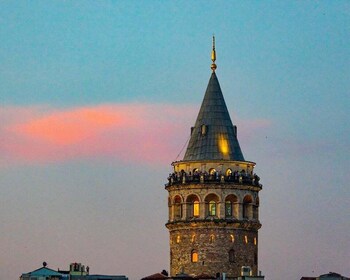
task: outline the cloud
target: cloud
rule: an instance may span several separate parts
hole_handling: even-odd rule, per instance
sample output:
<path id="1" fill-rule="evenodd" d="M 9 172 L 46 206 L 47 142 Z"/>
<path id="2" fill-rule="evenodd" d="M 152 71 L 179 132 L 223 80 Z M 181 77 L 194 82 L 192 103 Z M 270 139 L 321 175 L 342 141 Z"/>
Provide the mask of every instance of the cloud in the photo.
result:
<path id="1" fill-rule="evenodd" d="M 180 140 L 179 128 L 188 126 L 188 121 L 192 115 L 193 108 L 186 106 L 177 106 L 146 104 L 105 104 L 97 106 L 63 109 L 51 108 L 46 106 L 28 107 L 8 107 L 1 109 L 0 115 L 4 122 L 0 127 L 1 139 L 0 152 L 4 155 L 3 160 L 9 161 L 36 162 L 53 162 L 85 157 L 110 156 L 126 161 L 154 162 L 167 160 L 171 162 L 171 153 L 179 147 L 175 140 Z"/>
<path id="2" fill-rule="evenodd" d="M 156 104 L 144 104 L 132 103 L 130 104 L 105 104 L 94 106 L 67 108 L 53 108 L 49 106 L 7 107 L 0 109 L 0 117 L 3 121 L 0 127 L 0 152 L 2 156 L 2 165 L 17 162 L 30 164 L 56 162 L 83 158 L 106 157 L 112 157 L 125 162 L 133 162 L 158 164 L 168 164 L 173 161 L 188 138 L 191 126 L 194 123 L 198 108 L 190 105 Z M 269 124 L 263 119 L 254 121 L 246 121 L 250 131 Z"/>

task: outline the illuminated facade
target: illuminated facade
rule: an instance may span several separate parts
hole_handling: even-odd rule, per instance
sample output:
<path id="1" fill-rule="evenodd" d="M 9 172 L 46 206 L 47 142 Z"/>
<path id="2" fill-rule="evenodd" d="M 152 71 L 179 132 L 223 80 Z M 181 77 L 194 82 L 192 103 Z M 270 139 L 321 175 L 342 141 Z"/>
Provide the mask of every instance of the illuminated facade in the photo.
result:
<path id="1" fill-rule="evenodd" d="M 262 188 L 258 176 L 254 174 L 255 163 L 244 159 L 237 137 L 237 128 L 233 125 L 226 106 L 216 74 L 216 61 L 215 42 L 213 40 L 212 62 L 212 72 L 202 104 L 195 125 L 191 129 L 191 135 L 185 155 L 183 160 L 172 163 L 174 171 L 168 178 L 169 182 L 166 186 L 168 193 L 169 218 L 166 225 L 170 234 L 170 275 L 174 276 L 178 274 L 185 273 L 192 275 L 199 275 L 206 274 L 214 277 L 219 273 L 225 273 L 226 278 L 234 278 L 241 275 L 242 267 L 247 268 L 250 275 L 257 275 L 258 269 L 258 231 L 261 226 L 259 219 L 259 192 Z"/>

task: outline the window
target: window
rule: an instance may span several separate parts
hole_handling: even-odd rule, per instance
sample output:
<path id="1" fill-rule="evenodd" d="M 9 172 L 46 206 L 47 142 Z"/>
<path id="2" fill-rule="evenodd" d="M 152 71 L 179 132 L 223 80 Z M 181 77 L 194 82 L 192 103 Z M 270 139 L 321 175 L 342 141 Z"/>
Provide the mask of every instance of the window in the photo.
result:
<path id="1" fill-rule="evenodd" d="M 219 197 L 215 194 L 212 193 L 212 194 L 207 195 L 205 199 L 205 204 L 206 210 L 205 208 L 206 213 L 206 217 L 209 216 L 219 216 L 218 213 L 217 205 L 219 202 Z"/>
<path id="2" fill-rule="evenodd" d="M 194 201 L 193 206 L 193 215 L 194 217 L 198 217 L 199 215 L 199 201 Z"/>
<path id="3" fill-rule="evenodd" d="M 230 201 L 226 201 L 225 204 L 225 216 L 228 217 L 232 217 L 232 202 Z"/>
<path id="4" fill-rule="evenodd" d="M 244 241 L 247 245 L 248 241 L 248 238 L 246 234 L 244 237 Z"/>
<path id="5" fill-rule="evenodd" d="M 193 244 L 196 240 L 196 235 L 192 235 L 191 240 L 191 241 Z"/>
<path id="6" fill-rule="evenodd" d="M 235 252 L 232 248 L 229 252 L 229 262 L 233 263 L 234 261 L 235 263 Z"/>
<path id="7" fill-rule="evenodd" d="M 231 243 L 234 243 L 234 235 L 232 233 L 230 236 Z"/>
<path id="8" fill-rule="evenodd" d="M 229 194 L 225 199 L 225 217 L 229 218 L 233 218 L 233 217 L 237 218 L 238 214 L 238 203 L 237 205 L 238 200 L 237 196 L 233 194 Z"/>
<path id="9" fill-rule="evenodd" d="M 252 216 L 252 200 L 251 196 L 248 195 L 244 197 L 243 204 L 243 218 L 246 219 L 250 219 Z"/>
<path id="10" fill-rule="evenodd" d="M 210 201 L 209 204 L 209 216 L 215 216 L 216 214 L 216 202 L 214 201 Z"/>
<path id="11" fill-rule="evenodd" d="M 192 250 L 191 255 L 191 262 L 195 263 L 198 262 L 198 252 L 196 250 Z"/>
<path id="12" fill-rule="evenodd" d="M 194 194 L 190 194 L 186 200 L 187 206 L 187 218 L 199 217 L 200 215 L 200 205 L 198 197 Z"/>
<path id="13" fill-rule="evenodd" d="M 259 202 L 259 198 L 256 198 L 256 202 L 254 206 L 253 207 L 253 219 L 257 219 L 259 218 L 258 214 Z"/>
<path id="14" fill-rule="evenodd" d="M 202 126 L 201 124 L 201 135 L 205 136 L 207 132 L 207 126 L 203 124 Z"/>
<path id="15" fill-rule="evenodd" d="M 181 198 L 178 196 L 176 196 L 174 200 L 174 218 L 177 219 L 181 219 L 182 215 L 182 209 Z"/>
<path id="16" fill-rule="evenodd" d="M 179 234 L 176 238 L 176 243 L 180 243 L 181 239 L 180 235 Z"/>
<path id="17" fill-rule="evenodd" d="M 257 245 L 257 240 L 255 236 L 254 239 L 254 245 Z"/>
<path id="18" fill-rule="evenodd" d="M 214 168 L 210 168 L 212 169 L 209 169 L 209 175 L 213 175 L 212 176 L 216 174 L 216 170 Z"/>
<path id="19" fill-rule="evenodd" d="M 214 242 L 215 238 L 216 237 L 212 234 L 213 235 L 210 235 L 209 241 L 210 243 Z"/>
<path id="20" fill-rule="evenodd" d="M 169 216 L 169 221 L 171 219 L 172 211 L 171 199 L 172 198 L 168 197 L 168 204 L 169 214 L 168 212 Z"/>

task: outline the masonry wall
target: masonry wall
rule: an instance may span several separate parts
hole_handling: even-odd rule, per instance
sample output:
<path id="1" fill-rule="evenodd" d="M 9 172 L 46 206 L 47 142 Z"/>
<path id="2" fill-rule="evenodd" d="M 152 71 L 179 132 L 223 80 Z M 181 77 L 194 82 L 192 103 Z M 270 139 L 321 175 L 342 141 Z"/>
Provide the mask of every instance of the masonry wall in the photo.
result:
<path id="1" fill-rule="evenodd" d="M 236 225 L 218 224 L 214 222 L 201 222 L 200 225 L 193 225 L 179 224 L 170 230 L 170 248 L 171 270 L 170 272 L 172 276 L 182 272 L 199 275 L 203 273 L 215 276 L 219 272 L 225 272 L 228 278 L 239 277 L 242 266 L 251 266 L 254 275 L 257 275 L 258 259 L 258 235 L 257 230 L 252 229 L 248 230 L 235 228 Z M 191 256 L 194 249 L 198 254 L 198 261 L 193 263 Z M 230 250 L 234 250 L 234 258 L 230 258 L 229 254 Z"/>

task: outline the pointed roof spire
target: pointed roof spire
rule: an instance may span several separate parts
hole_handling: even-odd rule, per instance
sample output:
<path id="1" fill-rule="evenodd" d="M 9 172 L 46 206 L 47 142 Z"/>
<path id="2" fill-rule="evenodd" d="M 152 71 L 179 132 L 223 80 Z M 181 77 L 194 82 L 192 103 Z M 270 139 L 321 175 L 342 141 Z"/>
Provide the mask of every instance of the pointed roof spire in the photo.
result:
<path id="1" fill-rule="evenodd" d="M 213 63 L 211 64 L 211 68 L 214 73 L 217 67 L 216 63 L 215 65 L 216 57 L 215 42 L 215 37 L 213 34 L 213 44 L 212 48 L 211 59 Z"/>
<path id="2" fill-rule="evenodd" d="M 215 72 L 216 66 L 215 62 L 216 58 L 215 47 L 215 37 L 213 37 L 212 66 L 213 73 L 211 75 L 205 94 L 195 125 L 191 131 L 191 136 L 183 161 L 201 160 L 222 160 L 245 161 L 237 138 L 237 128 L 233 125 Z"/>

